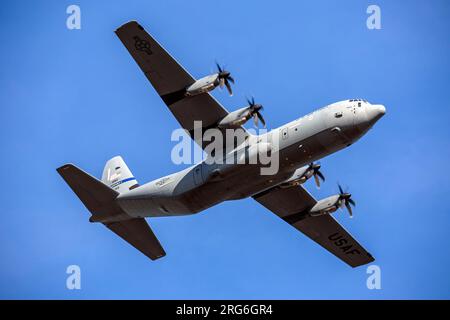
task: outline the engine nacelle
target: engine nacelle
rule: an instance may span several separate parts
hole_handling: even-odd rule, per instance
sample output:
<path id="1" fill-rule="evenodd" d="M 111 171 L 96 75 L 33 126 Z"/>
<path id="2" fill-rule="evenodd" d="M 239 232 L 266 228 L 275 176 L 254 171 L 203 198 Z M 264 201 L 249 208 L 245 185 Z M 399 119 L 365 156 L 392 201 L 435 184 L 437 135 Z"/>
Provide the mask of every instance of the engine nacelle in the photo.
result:
<path id="1" fill-rule="evenodd" d="M 244 107 L 244 108 L 239 109 L 230 113 L 221 120 L 218 124 L 218 128 L 227 129 L 235 129 L 239 127 L 249 120 L 251 116 L 248 111 L 248 107 Z"/>
<path id="2" fill-rule="evenodd" d="M 309 214 L 312 216 L 318 216 L 328 214 L 330 214 L 336 211 L 339 207 L 339 195 L 334 195 L 318 201 L 314 206 L 314 207 L 310 209 Z"/>
<path id="3" fill-rule="evenodd" d="M 285 188 L 295 186 L 302 184 L 312 177 L 314 178 L 317 188 L 320 188 L 320 180 L 325 181 L 325 176 L 320 172 L 321 164 L 310 163 L 309 165 L 301 167 L 295 171 L 293 175 L 281 184 L 280 187 Z"/>
<path id="4" fill-rule="evenodd" d="M 295 171 L 293 175 L 285 181 L 279 185 L 282 188 L 286 188 L 294 186 L 297 186 L 304 183 L 312 176 L 312 172 L 310 173 L 308 172 L 309 166 L 303 166 Z"/>
<path id="5" fill-rule="evenodd" d="M 184 93 L 188 96 L 193 96 L 211 91 L 216 88 L 219 84 L 219 76 L 218 74 L 214 74 L 202 78 L 198 80 L 193 84 L 186 88 L 186 93 Z"/>

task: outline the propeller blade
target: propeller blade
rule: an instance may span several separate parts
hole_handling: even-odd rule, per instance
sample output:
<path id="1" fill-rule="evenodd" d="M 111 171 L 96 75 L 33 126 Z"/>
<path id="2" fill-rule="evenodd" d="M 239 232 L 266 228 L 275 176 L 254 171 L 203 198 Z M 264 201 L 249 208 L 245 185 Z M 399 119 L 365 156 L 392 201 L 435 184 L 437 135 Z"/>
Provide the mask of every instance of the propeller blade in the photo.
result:
<path id="1" fill-rule="evenodd" d="M 216 62 L 216 66 L 220 74 L 222 71 L 223 71 L 219 64 L 217 63 L 219 62 Z"/>
<path id="2" fill-rule="evenodd" d="M 315 174 L 314 173 L 314 178 L 317 188 L 320 189 L 320 181 L 317 175 Z"/>
<path id="3" fill-rule="evenodd" d="M 230 96 L 234 95 L 233 94 L 231 87 L 231 86 L 227 80 L 225 78 L 225 86 L 226 86 Z"/>
<path id="4" fill-rule="evenodd" d="M 325 179 L 325 178 L 322 173 L 318 170 L 315 171 L 315 175 L 317 175 L 324 183 Z"/>
<path id="5" fill-rule="evenodd" d="M 266 123 L 262 115 L 259 111 L 255 111 L 257 112 L 255 113 L 263 125 L 265 129 L 266 127 Z"/>
<path id="6" fill-rule="evenodd" d="M 356 206 L 355 201 L 354 203 L 354 199 L 353 201 L 350 197 L 348 200 L 348 201 L 352 206 Z"/>
<path id="7" fill-rule="evenodd" d="M 259 104 L 256 104 L 255 101 L 254 97 L 249 98 L 247 97 L 246 99 L 249 106 L 250 107 L 246 108 L 245 112 L 248 112 L 248 117 L 253 117 L 255 127 L 257 127 L 259 120 L 263 125 L 265 129 L 266 125 L 266 124 L 265 120 L 262 115 L 259 111 L 263 110 L 263 106 Z"/>
<path id="8" fill-rule="evenodd" d="M 350 198 L 347 203 L 347 201 L 345 201 L 345 205 L 349 213 L 351 218 L 353 217 L 352 210 L 352 209 L 349 203 L 350 202 Z"/>
<path id="9" fill-rule="evenodd" d="M 351 199 L 351 194 L 347 192 L 344 193 L 344 192 L 340 184 L 338 184 L 338 187 L 340 192 L 339 196 L 338 201 L 341 201 L 337 204 L 341 206 L 341 208 L 345 205 L 350 215 L 350 217 L 353 217 L 353 214 L 351 206 L 356 206 L 355 202 Z"/>
<path id="10" fill-rule="evenodd" d="M 234 84 L 235 82 L 234 77 L 233 79 L 230 75 L 229 77 L 228 75 L 227 80 Z"/>

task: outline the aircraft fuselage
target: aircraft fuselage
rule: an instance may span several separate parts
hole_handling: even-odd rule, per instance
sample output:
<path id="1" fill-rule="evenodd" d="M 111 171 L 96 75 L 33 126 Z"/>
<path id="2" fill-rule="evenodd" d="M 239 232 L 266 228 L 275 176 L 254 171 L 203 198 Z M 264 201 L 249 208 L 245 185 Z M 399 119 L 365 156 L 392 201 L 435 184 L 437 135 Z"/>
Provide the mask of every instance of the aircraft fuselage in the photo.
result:
<path id="1" fill-rule="evenodd" d="M 209 164 L 205 161 L 176 173 L 150 182 L 119 196 L 116 201 L 126 214 L 132 217 L 170 216 L 191 214 L 199 212 L 226 200 L 241 199 L 254 195 L 279 184 L 290 178 L 297 169 L 310 163 L 349 146 L 363 136 L 385 112 L 383 105 L 373 105 L 362 100 L 346 100 L 329 105 L 271 131 L 264 136 L 252 136 L 250 146 L 256 144 L 261 140 L 267 141 L 271 144 L 277 144 L 278 168 L 275 174 L 267 175 L 260 174 L 262 164 Z"/>

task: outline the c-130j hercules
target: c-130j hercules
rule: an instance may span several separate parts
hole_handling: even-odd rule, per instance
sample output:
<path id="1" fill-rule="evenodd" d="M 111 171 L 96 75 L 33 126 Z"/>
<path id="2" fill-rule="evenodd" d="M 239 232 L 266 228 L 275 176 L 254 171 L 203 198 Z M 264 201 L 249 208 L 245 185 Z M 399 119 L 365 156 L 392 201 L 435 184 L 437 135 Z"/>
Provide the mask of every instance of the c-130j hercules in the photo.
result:
<path id="1" fill-rule="evenodd" d="M 385 113 L 385 107 L 359 99 L 346 100 L 334 103 L 264 134 L 264 143 L 259 135 L 251 134 L 241 126 L 249 120 L 265 122 L 261 114 L 262 106 L 251 100 L 249 106 L 230 113 L 208 93 L 217 87 L 226 87 L 231 95 L 234 81 L 229 72 L 218 66 L 218 72 L 198 80 L 194 79 L 166 50 L 135 21 L 130 21 L 116 30 L 117 35 L 181 126 L 194 138 L 194 122 L 201 121 L 201 134 L 210 128 L 222 132 L 227 129 L 240 130 L 244 135 L 245 147 L 233 144 L 231 148 L 226 147 L 224 156 L 238 156 L 245 151 L 247 156 L 260 150 L 270 151 L 276 143 L 279 168 L 275 174 L 267 175 L 260 174 L 261 164 L 219 163 L 204 161 L 181 171 L 142 185 L 138 183 L 120 156 L 114 157 L 106 163 L 101 181 L 71 164 L 64 165 L 56 169 L 91 213 L 90 222 L 100 222 L 153 260 L 166 256 L 165 252 L 144 217 L 177 216 L 197 213 L 224 201 L 251 197 L 349 265 L 355 267 L 372 262 L 374 258 L 330 215 L 341 207 L 346 207 L 351 215 L 354 201 L 339 185 L 339 194 L 317 201 L 301 185 L 312 176 L 318 185 L 324 178 L 319 170 L 320 166 L 315 161 L 350 145 L 364 135 Z M 204 140 L 194 140 L 206 151 L 208 146 Z"/>

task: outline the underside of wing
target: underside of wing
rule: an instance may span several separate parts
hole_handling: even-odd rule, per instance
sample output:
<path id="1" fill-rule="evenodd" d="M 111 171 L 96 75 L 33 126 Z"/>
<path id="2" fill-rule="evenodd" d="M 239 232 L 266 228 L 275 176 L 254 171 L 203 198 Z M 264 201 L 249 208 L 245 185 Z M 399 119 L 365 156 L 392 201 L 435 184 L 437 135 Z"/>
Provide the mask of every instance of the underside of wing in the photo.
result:
<path id="1" fill-rule="evenodd" d="M 145 31 L 143 27 L 134 20 L 123 25 L 116 30 L 117 35 L 146 76 L 164 102 L 184 129 L 194 138 L 194 121 L 201 121 L 201 125 L 197 125 L 198 133 L 196 136 L 200 136 L 208 129 L 216 127 L 219 121 L 225 117 L 228 113 L 209 93 L 204 93 L 192 96 L 186 95 L 186 88 L 191 85 L 196 81 L 153 37 Z M 204 148 L 206 144 L 196 141 Z"/>
<path id="2" fill-rule="evenodd" d="M 309 210 L 318 202 L 302 187 L 294 186 L 296 187 L 282 188 L 277 187 L 256 195 L 253 198 L 258 202 L 313 240 L 350 266 L 355 267 L 367 264 L 375 260 L 369 252 L 368 252 L 329 214 L 318 216 L 309 216 Z"/>

